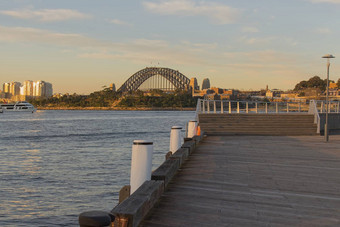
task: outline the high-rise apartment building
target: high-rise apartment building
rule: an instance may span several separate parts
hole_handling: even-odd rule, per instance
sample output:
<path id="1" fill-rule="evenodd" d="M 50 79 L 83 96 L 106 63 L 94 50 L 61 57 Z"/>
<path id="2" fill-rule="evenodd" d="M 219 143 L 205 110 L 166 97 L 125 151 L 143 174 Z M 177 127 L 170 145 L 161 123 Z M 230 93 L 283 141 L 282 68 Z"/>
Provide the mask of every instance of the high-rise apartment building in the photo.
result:
<path id="1" fill-rule="evenodd" d="M 29 96 L 33 96 L 33 81 L 28 80 L 24 82 L 22 86 L 21 85 L 20 95 Z"/>
<path id="2" fill-rule="evenodd" d="M 10 91 L 10 83 L 4 83 L 3 86 L 3 92 L 5 93 L 9 93 Z"/>
<path id="3" fill-rule="evenodd" d="M 20 95 L 20 89 L 21 83 L 19 82 L 11 82 L 10 85 L 9 89 L 9 93 L 13 95 L 13 96 Z"/>
<path id="4" fill-rule="evenodd" d="M 52 96 L 53 92 L 52 84 L 44 81 L 38 80 L 40 81 L 34 82 L 33 83 L 33 96 L 40 97 L 48 97 Z"/>

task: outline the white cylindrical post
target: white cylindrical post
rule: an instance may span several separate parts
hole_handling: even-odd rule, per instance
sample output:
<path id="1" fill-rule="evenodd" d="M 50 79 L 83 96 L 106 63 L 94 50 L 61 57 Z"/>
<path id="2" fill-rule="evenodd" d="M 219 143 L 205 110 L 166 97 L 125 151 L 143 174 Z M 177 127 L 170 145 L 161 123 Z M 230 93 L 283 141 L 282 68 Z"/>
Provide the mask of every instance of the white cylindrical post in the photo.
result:
<path id="1" fill-rule="evenodd" d="M 237 102 L 237 113 L 240 113 L 240 104 L 241 103 Z"/>
<path id="2" fill-rule="evenodd" d="M 153 151 L 153 142 L 142 140 L 135 140 L 134 139 L 132 148 L 131 171 L 130 182 L 131 190 L 131 194 L 135 191 L 146 181 L 151 180 L 152 161 Z"/>
<path id="3" fill-rule="evenodd" d="M 202 110 L 204 114 L 205 112 L 205 102 L 207 101 L 203 100 L 202 101 Z"/>
<path id="4" fill-rule="evenodd" d="M 213 103 L 214 113 L 216 113 L 216 101 L 214 99 Z"/>
<path id="5" fill-rule="evenodd" d="M 207 100 L 207 112 L 210 113 L 210 100 Z"/>
<path id="6" fill-rule="evenodd" d="M 197 125 L 198 125 L 197 121 L 189 121 L 188 126 L 188 130 L 187 137 L 190 138 L 191 138 L 197 134 Z"/>
<path id="7" fill-rule="evenodd" d="M 181 133 L 182 127 L 180 126 L 174 126 L 171 128 L 170 139 L 170 152 L 174 153 L 181 147 L 182 143 Z"/>

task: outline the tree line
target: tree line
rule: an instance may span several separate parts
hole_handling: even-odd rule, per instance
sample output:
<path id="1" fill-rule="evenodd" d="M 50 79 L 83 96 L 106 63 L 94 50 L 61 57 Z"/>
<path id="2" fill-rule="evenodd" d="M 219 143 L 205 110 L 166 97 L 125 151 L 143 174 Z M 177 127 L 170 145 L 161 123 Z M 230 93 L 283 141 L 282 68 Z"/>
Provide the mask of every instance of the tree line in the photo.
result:
<path id="1" fill-rule="evenodd" d="M 33 98 L 26 100 L 35 106 L 40 107 L 111 107 L 115 106 L 122 107 L 146 107 L 151 108 L 155 107 L 160 108 L 166 108 L 173 107 L 177 108 L 188 107 L 195 107 L 197 102 L 197 98 L 193 98 L 189 92 L 185 91 L 177 90 L 174 92 L 168 93 L 161 90 L 152 90 L 149 92 L 147 94 L 139 90 L 134 92 L 130 92 L 126 94 L 122 94 L 111 90 L 108 88 L 102 89 L 104 90 L 94 92 L 89 95 L 77 95 L 79 94 L 65 95 L 60 97 L 38 98 Z"/>
<path id="2" fill-rule="evenodd" d="M 312 76 L 308 81 L 304 80 L 295 85 L 294 91 L 300 91 L 309 88 L 317 88 L 321 90 L 323 93 L 326 89 L 327 85 L 327 79 L 322 79 L 318 76 Z M 340 87 L 340 77 L 337 82 L 337 86 Z M 333 82 L 335 81 L 331 80 L 329 81 L 335 83 Z"/>

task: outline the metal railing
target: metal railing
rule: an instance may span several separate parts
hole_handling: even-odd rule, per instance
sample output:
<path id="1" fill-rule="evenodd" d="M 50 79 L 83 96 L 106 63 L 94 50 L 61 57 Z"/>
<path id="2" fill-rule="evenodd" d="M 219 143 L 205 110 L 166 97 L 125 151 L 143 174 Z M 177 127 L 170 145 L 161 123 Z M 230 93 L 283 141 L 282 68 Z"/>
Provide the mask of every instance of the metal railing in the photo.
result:
<path id="1" fill-rule="evenodd" d="M 271 102 L 249 101 L 213 100 L 198 99 L 196 110 L 196 119 L 199 113 L 223 113 L 227 114 L 236 113 L 264 113 L 268 114 L 273 113 L 279 114 L 280 113 L 306 113 L 310 112 L 310 107 L 311 103 L 315 106 L 316 110 L 320 113 L 325 113 L 325 101 L 318 100 L 318 101 L 313 100 L 309 102 Z M 340 101 L 333 101 L 329 102 L 329 106 L 328 113 L 340 113 Z"/>

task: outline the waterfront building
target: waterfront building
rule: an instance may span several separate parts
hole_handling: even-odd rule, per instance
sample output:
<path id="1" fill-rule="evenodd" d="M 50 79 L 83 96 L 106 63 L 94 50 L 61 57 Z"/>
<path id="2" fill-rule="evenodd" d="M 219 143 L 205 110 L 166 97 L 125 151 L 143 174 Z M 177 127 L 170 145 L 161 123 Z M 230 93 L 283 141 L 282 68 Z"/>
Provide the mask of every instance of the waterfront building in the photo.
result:
<path id="1" fill-rule="evenodd" d="M 6 93 L 10 93 L 10 83 L 4 83 L 3 86 L 3 92 Z"/>
<path id="2" fill-rule="evenodd" d="M 33 96 L 38 97 L 51 97 L 53 93 L 53 91 L 52 84 L 44 81 L 38 80 L 40 81 L 34 82 L 33 83 Z"/>
<path id="3" fill-rule="evenodd" d="M 202 83 L 202 90 L 207 89 L 211 88 L 210 87 L 210 80 L 207 78 L 205 78 Z"/>
<path id="4" fill-rule="evenodd" d="M 27 96 L 33 96 L 33 81 L 29 80 L 28 80 L 24 81 L 24 82 L 20 89 L 20 95 Z"/>
<path id="5" fill-rule="evenodd" d="M 10 85 L 9 89 L 9 93 L 14 96 L 19 95 L 20 95 L 20 89 L 21 83 L 19 82 L 11 82 Z"/>

